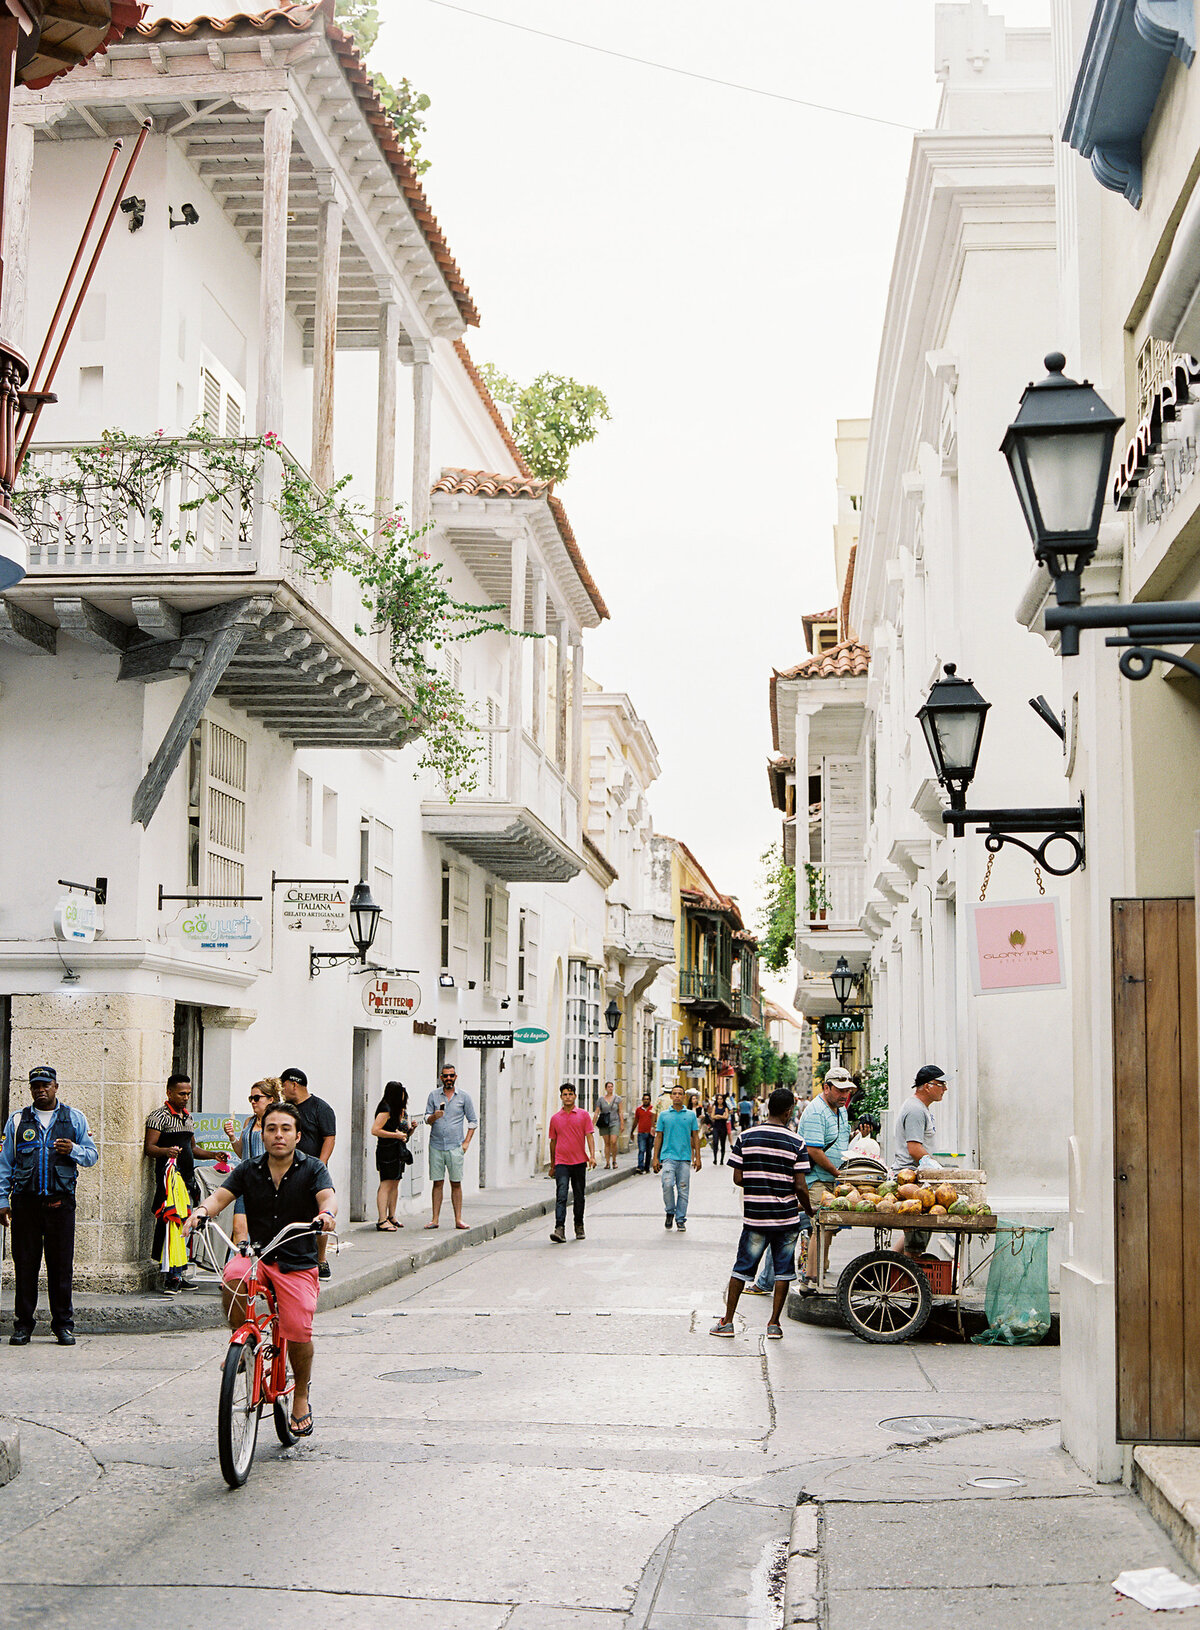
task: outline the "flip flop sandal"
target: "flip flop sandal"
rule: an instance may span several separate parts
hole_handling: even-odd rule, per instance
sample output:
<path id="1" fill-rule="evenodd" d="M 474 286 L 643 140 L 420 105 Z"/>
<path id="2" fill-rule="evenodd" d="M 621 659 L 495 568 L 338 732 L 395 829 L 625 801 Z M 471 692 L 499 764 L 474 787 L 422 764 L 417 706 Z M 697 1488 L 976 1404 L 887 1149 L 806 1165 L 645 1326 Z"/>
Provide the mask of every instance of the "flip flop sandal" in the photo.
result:
<path id="1" fill-rule="evenodd" d="M 289 1417 L 289 1425 L 291 1430 L 296 1437 L 305 1437 L 312 1435 L 314 1428 L 313 1417 L 311 1407 L 305 1414 L 297 1419 L 294 1415 Z M 308 1422 L 306 1426 L 301 1424 L 304 1420 Z"/>
<path id="2" fill-rule="evenodd" d="M 389 1220 L 377 1222 L 376 1227 L 377 1231 L 381 1231 L 390 1232 L 395 1231 L 395 1225 Z"/>

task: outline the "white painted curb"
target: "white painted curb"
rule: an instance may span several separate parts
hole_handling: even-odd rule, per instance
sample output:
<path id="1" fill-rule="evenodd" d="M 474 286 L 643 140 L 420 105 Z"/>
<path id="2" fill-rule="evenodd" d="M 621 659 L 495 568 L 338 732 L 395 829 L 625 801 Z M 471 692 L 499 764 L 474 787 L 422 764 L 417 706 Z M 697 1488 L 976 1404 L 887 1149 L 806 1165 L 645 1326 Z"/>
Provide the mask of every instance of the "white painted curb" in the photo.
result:
<path id="1" fill-rule="evenodd" d="M 795 1507 L 790 1528 L 784 1598 L 783 1630 L 818 1625 L 818 1583 L 819 1507 L 814 1502 L 804 1502 Z"/>

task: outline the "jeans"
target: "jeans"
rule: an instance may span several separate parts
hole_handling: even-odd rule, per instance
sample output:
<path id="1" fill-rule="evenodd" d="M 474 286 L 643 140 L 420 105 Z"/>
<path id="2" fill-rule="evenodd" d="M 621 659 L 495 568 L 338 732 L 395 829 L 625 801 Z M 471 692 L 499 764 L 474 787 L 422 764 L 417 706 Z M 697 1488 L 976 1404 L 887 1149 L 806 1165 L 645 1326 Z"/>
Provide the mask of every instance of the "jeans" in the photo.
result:
<path id="1" fill-rule="evenodd" d="M 765 1249 L 757 1277 L 754 1282 L 755 1288 L 767 1292 L 773 1290 L 775 1278 L 773 1255 L 771 1251 Z"/>
<path id="2" fill-rule="evenodd" d="M 568 1189 L 572 1192 L 574 1225 L 577 1230 L 583 1227 L 585 1196 L 586 1163 L 566 1165 L 560 1163 L 555 1165 L 556 1198 L 555 1221 L 556 1229 L 561 1230 L 565 1227 Z"/>
<path id="3" fill-rule="evenodd" d="M 722 1119 L 714 1119 L 711 1124 L 711 1138 L 714 1163 L 723 1162 L 725 1158 L 728 1123 Z"/>
<path id="4" fill-rule="evenodd" d="M 72 1281 L 76 1208 L 73 1196 L 51 1206 L 45 1197 L 17 1193 L 11 1200 L 12 1250 L 15 1284 L 13 1325 L 15 1331 L 32 1331 L 35 1325 L 40 1265 L 44 1255 L 52 1328 L 55 1333 L 72 1331 L 73 1327 Z"/>
<path id="5" fill-rule="evenodd" d="M 676 1223 L 684 1223 L 686 1219 L 692 1166 L 690 1159 L 677 1160 L 662 1160 L 661 1165 L 661 1179 L 664 1204 L 667 1215 L 674 1217 Z"/>
<path id="6" fill-rule="evenodd" d="M 637 1134 L 638 1144 L 638 1171 L 642 1172 L 650 1170 L 652 1166 L 652 1154 L 654 1138 L 654 1132 L 639 1133 Z"/>
<path id="7" fill-rule="evenodd" d="M 761 1229 L 744 1223 L 740 1238 L 732 1277 L 750 1283 L 764 1258 L 770 1269 L 770 1284 L 772 1288 L 777 1281 L 789 1282 L 795 1278 L 795 1254 L 800 1227 Z M 763 1287 L 763 1276 L 761 1272 L 757 1284 Z"/>

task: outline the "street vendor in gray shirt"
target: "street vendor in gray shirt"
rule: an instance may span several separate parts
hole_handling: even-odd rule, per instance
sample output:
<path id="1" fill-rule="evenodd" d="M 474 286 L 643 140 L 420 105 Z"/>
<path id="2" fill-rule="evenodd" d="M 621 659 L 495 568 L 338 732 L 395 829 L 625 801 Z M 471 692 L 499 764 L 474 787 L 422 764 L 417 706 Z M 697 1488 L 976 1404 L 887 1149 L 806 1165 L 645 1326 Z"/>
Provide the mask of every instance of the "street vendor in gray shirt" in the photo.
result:
<path id="1" fill-rule="evenodd" d="M 907 1168 L 937 1167 L 939 1163 L 932 1153 L 936 1131 L 932 1107 L 944 1097 L 949 1084 L 944 1071 L 935 1065 L 924 1065 L 916 1074 L 913 1093 L 900 1108 L 894 1126 L 893 1170 L 898 1171 Z"/>
<path id="2" fill-rule="evenodd" d="M 447 1063 L 440 1072 L 441 1090 L 429 1093 L 424 1119 L 430 1128 L 429 1156 L 432 1202 L 432 1220 L 424 1226 L 428 1229 L 439 1229 L 445 1177 L 449 1178 L 456 1229 L 467 1228 L 462 1218 L 462 1182 L 464 1157 L 478 1126 L 478 1117 L 471 1097 L 456 1090 L 456 1069 Z"/>
<path id="3" fill-rule="evenodd" d="M 893 1168 L 896 1172 L 906 1168 L 919 1169 L 940 1166 L 931 1148 L 937 1135 L 931 1106 L 941 1101 L 949 1086 L 944 1072 L 937 1066 L 927 1065 L 920 1068 L 915 1077 L 913 1094 L 901 1107 L 897 1115 L 894 1130 Z M 904 1232 L 904 1252 L 919 1255 L 927 1250 L 931 1236 L 929 1230 L 909 1229 Z"/>

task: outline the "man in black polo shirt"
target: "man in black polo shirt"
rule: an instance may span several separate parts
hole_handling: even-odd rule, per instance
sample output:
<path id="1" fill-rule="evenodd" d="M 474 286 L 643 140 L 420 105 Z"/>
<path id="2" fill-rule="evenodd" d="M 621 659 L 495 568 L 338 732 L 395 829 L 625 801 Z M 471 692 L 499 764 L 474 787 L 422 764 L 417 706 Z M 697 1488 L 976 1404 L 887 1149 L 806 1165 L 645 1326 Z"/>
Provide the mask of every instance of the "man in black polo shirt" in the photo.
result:
<path id="1" fill-rule="evenodd" d="M 302 1128 L 299 1147 L 302 1152 L 315 1158 L 328 1167 L 336 1140 L 336 1117 L 332 1106 L 309 1091 L 306 1073 L 295 1066 L 283 1071 L 280 1078 L 284 1099 L 295 1107 L 300 1116 Z M 326 1259 L 327 1241 L 321 1239 L 318 1252 L 319 1278 L 326 1279 L 331 1277 L 331 1269 Z"/>
<path id="2" fill-rule="evenodd" d="M 238 1165 L 211 1196 L 193 1211 L 184 1227 L 188 1234 L 200 1219 L 213 1217 L 240 1196 L 245 1200 L 249 1240 L 261 1248 L 288 1224 L 320 1221 L 323 1233 L 332 1233 L 336 1216 L 336 1196 L 327 1166 L 298 1148 L 302 1129 L 300 1114 L 292 1104 L 275 1104 L 264 1114 L 262 1132 L 266 1154 Z M 313 1430 L 309 1393 L 313 1355 L 312 1322 L 318 1295 L 317 1236 L 298 1234 L 280 1245 L 260 1267 L 275 1297 L 280 1333 L 287 1340 L 294 1381 L 291 1427 L 298 1436 L 308 1436 Z M 238 1288 L 251 1269 L 250 1258 L 235 1254 L 226 1265 L 222 1297 L 231 1328 L 237 1330 L 246 1318 L 245 1298 Z"/>

